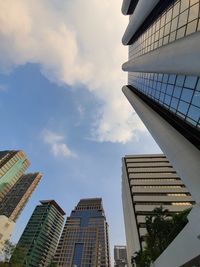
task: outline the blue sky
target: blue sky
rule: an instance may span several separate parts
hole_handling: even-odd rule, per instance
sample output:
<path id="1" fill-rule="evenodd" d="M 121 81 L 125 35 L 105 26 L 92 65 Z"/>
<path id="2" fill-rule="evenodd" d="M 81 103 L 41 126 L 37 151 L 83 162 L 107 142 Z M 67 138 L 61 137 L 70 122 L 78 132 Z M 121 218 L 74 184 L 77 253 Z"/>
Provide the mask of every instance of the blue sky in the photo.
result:
<path id="1" fill-rule="evenodd" d="M 121 62 L 126 61 L 127 51 L 121 44 L 121 37 L 127 22 L 120 13 L 121 3 L 114 0 L 88 0 L 83 8 L 81 0 L 65 1 L 44 0 L 39 2 L 31 0 L 27 1 L 20 1 L 16 0 L 15 3 L 2 3 L 3 11 L 0 11 L 0 19 L 3 25 L 0 29 L 0 86 L 1 150 L 8 149 L 23 149 L 31 163 L 29 171 L 41 171 L 44 176 L 21 215 L 16 225 L 13 240 L 17 242 L 35 206 L 42 199 L 54 199 L 58 202 L 68 215 L 80 199 L 86 197 L 102 197 L 107 218 L 110 227 L 111 255 L 113 251 L 113 244 L 125 244 L 123 217 L 121 199 L 121 157 L 127 154 L 152 153 L 161 152 L 157 146 L 135 114 L 121 91 L 121 86 L 126 83 L 126 74 L 121 71 Z M 89 7 L 93 9 L 93 13 L 89 12 Z"/>

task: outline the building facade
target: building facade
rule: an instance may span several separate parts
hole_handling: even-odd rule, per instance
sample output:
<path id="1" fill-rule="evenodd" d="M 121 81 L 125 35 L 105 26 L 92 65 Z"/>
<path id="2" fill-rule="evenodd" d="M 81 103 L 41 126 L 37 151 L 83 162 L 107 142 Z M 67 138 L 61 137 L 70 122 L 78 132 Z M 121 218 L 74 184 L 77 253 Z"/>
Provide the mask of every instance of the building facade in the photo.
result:
<path id="1" fill-rule="evenodd" d="M 30 174 L 23 175 L 18 180 L 0 203 L 0 214 L 5 216 L 9 218 L 11 220 L 15 222 L 20 214 L 29 198 L 38 184 L 42 176 L 40 173 L 28 173 Z"/>
<path id="2" fill-rule="evenodd" d="M 200 14 L 199 12 L 200 0 L 170 0 L 164 1 L 160 0 L 123 0 L 122 13 L 130 15 L 130 19 L 122 40 L 123 44 L 129 46 L 129 60 L 123 64 L 123 70 L 128 72 L 128 85 L 123 87 L 123 91 L 129 101 L 164 153 L 168 158 L 190 191 L 196 202 L 200 204 L 200 181 L 199 177 L 200 167 L 199 161 L 200 157 L 200 77 Z"/>
<path id="3" fill-rule="evenodd" d="M 46 200 L 44 201 L 40 201 L 41 204 L 36 207 L 22 235 L 17 245 L 18 252 L 20 249 L 24 255 L 20 266 L 25 267 L 48 267 L 52 260 L 55 253 L 58 242 L 62 229 L 64 221 L 64 217 L 65 213 L 57 203 L 53 200 Z"/>
<path id="4" fill-rule="evenodd" d="M 9 240 L 15 225 L 16 220 L 41 178 L 41 174 L 39 173 L 28 174 L 24 175 L 26 170 L 30 164 L 29 161 L 23 151 L 0 151 L 0 252 L 3 248 L 4 244 L 6 240 Z"/>
<path id="5" fill-rule="evenodd" d="M 109 247 L 108 236 L 108 226 L 104 212 L 101 198 L 92 198 L 90 199 L 81 199 L 78 204 L 75 208 L 71 213 L 70 217 L 67 218 L 55 256 L 54 261 L 57 267 L 61 266 L 64 267 L 69 267 L 73 266 L 80 267 L 110 267 Z"/>
<path id="6" fill-rule="evenodd" d="M 194 202 L 189 192 L 166 157 L 162 154 L 158 154 L 154 155 L 151 154 L 147 155 L 133 155 L 125 156 L 122 160 L 122 198 L 124 215 L 126 239 L 127 241 L 127 251 L 129 266 L 131 266 L 131 258 L 133 254 L 143 248 L 145 244 L 145 236 L 147 232 L 145 224 L 145 216 L 153 214 L 154 209 L 161 206 L 165 209 L 167 209 L 169 214 L 177 213 L 186 209 L 191 208 Z"/>
<path id="7" fill-rule="evenodd" d="M 127 267 L 128 265 L 127 261 L 127 257 L 126 246 L 121 246 L 117 245 L 119 246 L 114 246 L 114 266 L 117 267 Z"/>
<path id="8" fill-rule="evenodd" d="M 23 151 L 0 151 L 0 203 L 3 199 L 11 189 L 13 186 L 24 173 L 30 164 L 29 161 Z"/>

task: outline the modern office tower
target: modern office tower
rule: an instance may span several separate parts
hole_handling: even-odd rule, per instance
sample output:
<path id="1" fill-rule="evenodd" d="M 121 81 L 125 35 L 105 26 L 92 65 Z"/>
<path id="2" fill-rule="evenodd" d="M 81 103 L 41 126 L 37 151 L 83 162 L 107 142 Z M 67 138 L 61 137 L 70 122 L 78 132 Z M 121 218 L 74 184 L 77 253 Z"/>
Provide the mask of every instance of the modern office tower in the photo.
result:
<path id="1" fill-rule="evenodd" d="M 71 216 L 67 218 L 55 256 L 54 261 L 57 267 L 61 266 L 64 267 L 70 267 L 74 266 L 79 267 L 110 267 L 109 249 L 108 234 L 108 226 L 104 212 L 101 198 L 93 198 L 89 199 L 81 199 L 75 209 L 71 212 Z"/>
<path id="2" fill-rule="evenodd" d="M 199 177 L 200 169 L 200 80 L 200 25 L 199 0 L 169 0 L 165 1 L 159 0 L 124 0 L 122 10 L 124 14 L 130 14 L 130 19 L 122 40 L 123 44 L 129 46 L 129 60 L 123 64 L 123 70 L 128 72 L 128 85 L 123 87 L 123 91 L 127 98 L 164 153 L 168 158 L 191 193 L 196 202 L 200 204 L 200 181 Z"/>
<path id="3" fill-rule="evenodd" d="M 38 184 L 42 176 L 40 173 L 31 173 L 23 175 L 19 179 L 14 185 L 4 198 L 0 203 L 0 215 L 3 215 L 15 222 L 25 205 L 31 195 Z"/>
<path id="4" fill-rule="evenodd" d="M 117 267 L 126 267 L 128 266 L 127 263 L 128 265 L 127 261 L 127 257 L 126 246 L 114 246 L 114 259 L 115 263 L 114 266 Z"/>
<path id="5" fill-rule="evenodd" d="M 28 167 L 30 163 L 29 162 L 23 151 L 0 151 L 0 203 L 6 195 L 11 189 L 12 187 L 24 173 L 25 171 Z"/>
<path id="6" fill-rule="evenodd" d="M 36 186 L 41 178 L 41 174 L 37 173 L 33 174 L 28 174 L 24 175 L 25 170 L 29 167 L 29 162 L 26 156 L 23 151 L 0 151 L 0 252 L 4 245 L 5 241 L 9 239 L 12 233 L 16 220 Z"/>
<path id="7" fill-rule="evenodd" d="M 131 266 L 131 256 L 133 256 L 134 252 L 138 251 L 144 247 L 145 243 L 145 233 L 146 235 L 145 219 L 146 215 L 152 215 L 154 208 L 161 206 L 169 211 L 169 215 L 175 213 L 182 211 L 191 207 L 194 202 L 189 192 L 166 157 L 162 154 L 150 154 L 148 155 L 131 155 L 125 156 L 122 160 L 122 197 L 123 207 L 127 245 L 127 253 L 129 266 Z M 174 266 L 169 264 L 168 266 L 172 267 Z"/>
<path id="8" fill-rule="evenodd" d="M 64 217 L 65 213 L 57 203 L 53 200 L 45 200 L 40 202 L 41 204 L 36 207 L 22 235 L 17 245 L 17 249 L 22 251 L 24 254 L 20 267 L 48 267 L 52 260 L 55 252 L 62 229 L 64 221 Z"/>

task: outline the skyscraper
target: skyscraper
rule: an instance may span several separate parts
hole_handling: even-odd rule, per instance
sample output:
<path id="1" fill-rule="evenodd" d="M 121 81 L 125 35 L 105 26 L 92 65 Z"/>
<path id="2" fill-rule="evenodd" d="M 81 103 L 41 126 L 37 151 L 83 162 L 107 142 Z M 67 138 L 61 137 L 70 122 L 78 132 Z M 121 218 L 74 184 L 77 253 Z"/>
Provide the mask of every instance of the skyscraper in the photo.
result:
<path id="1" fill-rule="evenodd" d="M 114 266 L 117 267 L 126 267 L 128 266 L 127 263 L 128 265 L 127 261 L 127 257 L 126 246 L 114 246 L 114 263 L 115 261 Z"/>
<path id="2" fill-rule="evenodd" d="M 24 173 L 30 164 L 26 156 L 23 151 L 0 151 L 0 203 L 12 187 Z"/>
<path id="3" fill-rule="evenodd" d="M 11 220 L 15 222 L 20 213 L 24 207 L 29 198 L 39 182 L 42 176 L 40 173 L 28 173 L 30 174 L 22 175 L 19 179 L 14 185 L 4 198 L 0 203 L 0 215 L 4 215 L 10 219 Z"/>
<path id="4" fill-rule="evenodd" d="M 21 249 L 24 254 L 22 261 L 20 266 L 25 267 L 48 267 L 52 260 L 54 255 L 61 232 L 64 221 L 64 217 L 65 213 L 57 203 L 53 200 L 43 200 L 45 201 L 40 201 L 41 205 L 36 206 L 36 207 L 22 235 L 17 245 L 17 249 Z"/>
<path id="5" fill-rule="evenodd" d="M 200 204 L 200 181 L 199 177 L 200 169 L 200 99 L 200 45 L 200 25 L 199 0 L 173 0 L 163 1 L 141 0 L 137 1 L 133 0 L 123 0 L 122 12 L 125 14 L 130 14 L 130 20 L 122 40 L 123 44 L 129 46 L 129 61 L 123 64 L 123 70 L 128 72 L 128 85 L 123 87 L 123 92 L 156 141 L 170 161 L 190 191 L 196 202 Z"/>
<path id="6" fill-rule="evenodd" d="M 150 154 L 148 155 L 133 155 L 125 156 L 122 160 L 122 197 L 124 216 L 127 245 L 127 251 L 129 266 L 131 266 L 131 256 L 133 256 L 134 252 L 138 251 L 144 247 L 145 243 L 145 234 L 147 233 L 146 229 L 145 220 L 146 215 L 152 215 L 154 208 L 159 207 L 162 205 L 164 209 L 167 209 L 169 214 L 177 213 L 183 210 L 190 208 L 194 203 L 194 202 L 190 194 L 178 175 L 171 165 L 167 158 L 162 154 L 158 154 L 154 155 Z"/>
<path id="7" fill-rule="evenodd" d="M 93 198 L 89 199 L 81 199 L 75 209 L 71 212 L 71 216 L 67 218 L 61 237 L 54 260 L 57 266 L 68 267 L 74 266 L 79 267 L 110 267 L 109 249 L 108 234 L 108 226 L 104 212 L 101 198 Z"/>
<path id="8" fill-rule="evenodd" d="M 4 245 L 5 241 L 9 239 L 11 235 L 17 218 L 24 207 L 28 199 L 37 185 L 41 178 L 41 173 L 28 174 L 24 175 L 25 170 L 27 169 L 30 164 L 26 156 L 23 151 L 1 151 L 0 154 L 0 252 Z"/>

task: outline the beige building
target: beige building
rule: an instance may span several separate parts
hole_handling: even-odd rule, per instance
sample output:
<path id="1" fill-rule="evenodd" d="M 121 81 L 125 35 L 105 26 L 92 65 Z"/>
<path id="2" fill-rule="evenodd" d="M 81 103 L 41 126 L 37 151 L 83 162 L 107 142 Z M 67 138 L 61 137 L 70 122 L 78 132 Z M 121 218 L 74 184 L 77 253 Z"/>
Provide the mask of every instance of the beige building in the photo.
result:
<path id="1" fill-rule="evenodd" d="M 88 199 L 81 199 L 78 204 L 67 219 L 63 230 L 55 256 L 54 261 L 57 267 L 70 267 L 74 266 L 79 267 L 110 267 L 109 247 L 108 236 L 108 226 L 104 212 L 101 198 L 90 198 Z"/>
<path id="2" fill-rule="evenodd" d="M 145 236 L 146 232 L 145 223 L 145 216 L 152 214 L 153 209 L 162 205 L 164 209 L 168 209 L 170 215 L 171 214 L 176 213 L 191 207 L 194 202 L 190 194 L 178 175 L 171 165 L 167 158 L 162 154 L 154 155 L 151 154 L 147 155 L 131 155 L 125 156 L 122 160 L 122 196 L 124 216 L 127 245 L 128 264 L 131 266 L 130 260 L 135 251 L 139 251 L 145 244 Z"/>

